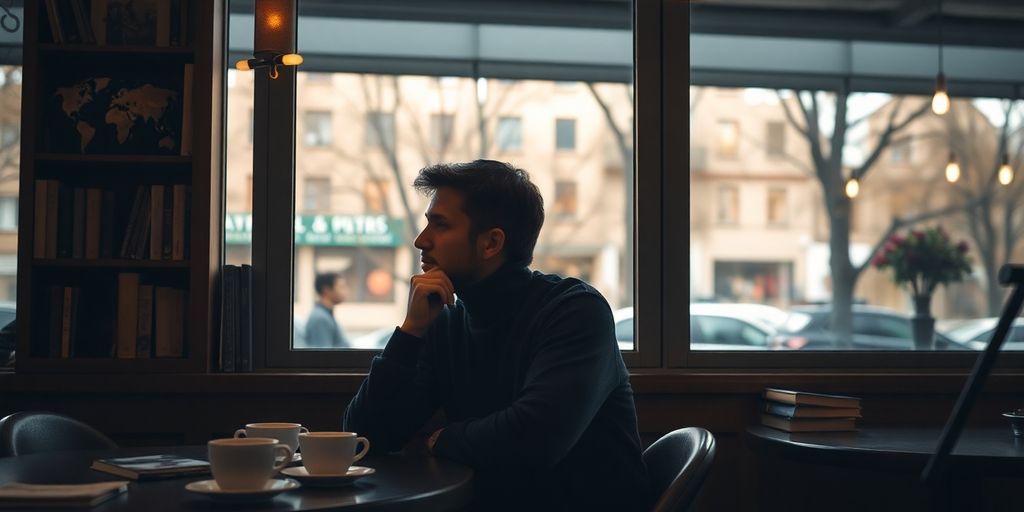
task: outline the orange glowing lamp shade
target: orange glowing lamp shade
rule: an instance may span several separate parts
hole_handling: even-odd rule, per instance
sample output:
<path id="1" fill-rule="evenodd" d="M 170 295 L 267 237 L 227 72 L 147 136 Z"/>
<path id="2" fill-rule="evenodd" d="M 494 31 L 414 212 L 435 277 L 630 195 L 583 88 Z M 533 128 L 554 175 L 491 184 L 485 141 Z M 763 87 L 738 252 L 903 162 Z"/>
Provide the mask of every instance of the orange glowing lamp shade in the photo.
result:
<path id="1" fill-rule="evenodd" d="M 256 53 L 266 52 L 283 53 L 291 53 L 295 51 L 295 25 L 293 17 L 296 13 L 295 0 L 256 0 L 255 7 L 256 18 L 254 40 Z"/>

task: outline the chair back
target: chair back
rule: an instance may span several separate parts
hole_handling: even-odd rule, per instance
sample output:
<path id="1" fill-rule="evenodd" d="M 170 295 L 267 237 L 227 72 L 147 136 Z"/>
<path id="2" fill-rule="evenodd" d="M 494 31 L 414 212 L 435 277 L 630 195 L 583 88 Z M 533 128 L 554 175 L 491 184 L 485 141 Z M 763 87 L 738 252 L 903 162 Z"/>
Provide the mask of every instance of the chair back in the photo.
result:
<path id="1" fill-rule="evenodd" d="M 44 412 L 18 412 L 0 419 L 0 457 L 17 456 L 43 452 L 73 450 L 117 448 L 117 444 L 96 429 L 73 418 L 59 414 Z"/>
<path id="2" fill-rule="evenodd" d="M 674 512 L 686 510 L 694 500 L 713 462 L 715 454 L 715 438 L 709 431 L 698 427 L 687 427 L 670 432 L 648 447 L 643 453 L 643 460 L 646 466 L 655 503 L 653 512 Z"/>

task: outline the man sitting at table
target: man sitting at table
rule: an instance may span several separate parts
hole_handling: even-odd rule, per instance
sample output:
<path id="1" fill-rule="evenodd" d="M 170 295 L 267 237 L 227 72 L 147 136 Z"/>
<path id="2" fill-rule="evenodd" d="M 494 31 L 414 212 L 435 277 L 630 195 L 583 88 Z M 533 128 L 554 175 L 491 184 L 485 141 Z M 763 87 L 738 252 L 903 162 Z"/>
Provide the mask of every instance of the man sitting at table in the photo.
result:
<path id="1" fill-rule="evenodd" d="M 344 428 L 368 437 L 376 453 L 401 449 L 440 407 L 446 415 L 447 426 L 434 432 L 426 442 L 431 453 L 474 467 L 479 504 L 483 509 L 556 510 L 639 510 L 650 504 L 631 386 L 616 340 L 610 307 L 598 291 L 582 281 L 528 270 L 544 216 L 542 196 L 525 171 L 497 161 L 479 160 L 470 163 L 434 165 L 421 170 L 413 185 L 431 198 L 426 214 L 427 224 L 413 243 L 421 252 L 423 273 L 412 277 L 405 321 L 393 333 L 382 353 L 373 359 L 369 373 L 344 413 Z"/>

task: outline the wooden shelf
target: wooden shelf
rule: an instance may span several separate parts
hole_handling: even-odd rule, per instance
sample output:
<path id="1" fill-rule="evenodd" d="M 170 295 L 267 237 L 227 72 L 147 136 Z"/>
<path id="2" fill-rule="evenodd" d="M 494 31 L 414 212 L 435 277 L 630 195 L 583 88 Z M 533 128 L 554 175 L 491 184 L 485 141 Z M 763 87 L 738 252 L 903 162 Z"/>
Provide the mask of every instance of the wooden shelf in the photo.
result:
<path id="1" fill-rule="evenodd" d="M 39 267 L 58 268 L 104 268 L 127 269 L 185 269 L 189 267 L 189 261 L 185 260 L 142 260 L 120 259 L 101 259 L 89 260 L 73 258 L 58 258 L 54 259 L 34 259 L 34 264 Z"/>
<path id="2" fill-rule="evenodd" d="M 67 162 L 90 163 L 134 165 L 143 164 L 157 164 L 176 165 L 189 164 L 193 161 L 191 156 L 164 155 L 106 155 L 84 154 L 38 153 L 34 158 L 39 162 Z"/>
<path id="3" fill-rule="evenodd" d="M 203 361 L 192 358 L 146 358 L 120 359 L 112 357 L 108 358 L 42 358 L 36 357 L 23 359 L 19 357 L 19 372 L 24 371 L 31 373 L 58 373 L 62 374 L 73 373 L 93 374 L 114 373 L 173 373 L 184 372 L 188 373 L 206 370 Z"/>
<path id="4" fill-rule="evenodd" d="M 75 44 L 43 43 L 39 45 L 39 50 L 43 52 L 68 53 L 95 54 L 116 54 L 145 56 L 158 55 L 176 55 L 189 56 L 193 54 L 194 50 L 190 47 L 164 47 L 142 46 L 95 45 Z"/>
<path id="5" fill-rule="evenodd" d="M 222 223 L 223 179 L 223 105 L 227 7 L 225 0 L 180 0 L 181 13 L 174 12 L 179 40 L 188 46 L 53 44 L 54 33 L 72 41 L 68 31 L 50 24 L 50 14 L 60 14 L 65 0 L 24 3 L 21 171 L 19 175 L 18 296 L 19 316 L 17 372 L 25 374 L 69 375 L 102 374 L 193 374 L 210 372 L 219 330 L 216 319 L 221 241 L 212 227 Z M 180 130 L 173 134 L 178 145 L 190 131 L 191 156 L 161 151 L 155 140 L 124 147 L 130 154 L 81 154 L 77 143 L 65 149 L 50 123 L 65 122 L 52 114 L 54 89 L 92 73 L 112 78 L 157 83 L 176 92 L 177 105 L 168 101 L 167 112 L 181 118 Z M 143 236 L 152 239 L 158 231 L 179 250 L 189 250 L 198 257 L 181 260 L 55 257 L 54 242 L 65 256 L 69 241 L 72 249 L 99 235 L 101 245 L 118 255 L 126 235 L 135 248 Z M 181 358 L 73 358 L 45 357 L 57 353 L 106 354 L 119 348 L 138 336 L 150 336 L 152 349 L 163 343 L 161 353 L 181 354 Z M 84 2 L 86 23 L 104 12 L 91 12 L 108 2 Z M 104 149 L 119 150 L 111 132 L 97 131 Z M 155 185 L 164 186 L 160 203 L 151 198 Z M 55 333 L 67 345 L 53 351 Z M 138 329 L 142 321 L 149 321 L 149 330 Z"/>

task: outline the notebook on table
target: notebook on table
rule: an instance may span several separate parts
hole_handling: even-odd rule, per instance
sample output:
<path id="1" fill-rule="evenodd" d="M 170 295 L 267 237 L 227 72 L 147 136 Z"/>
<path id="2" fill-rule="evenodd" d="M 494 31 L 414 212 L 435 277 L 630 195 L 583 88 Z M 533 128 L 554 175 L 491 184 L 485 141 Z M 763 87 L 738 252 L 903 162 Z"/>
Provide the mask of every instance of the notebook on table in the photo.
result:
<path id="1" fill-rule="evenodd" d="M 159 454 L 143 456 L 97 459 L 92 463 L 91 468 L 97 470 L 137 480 L 193 475 L 209 473 L 209 461 L 188 458 L 170 454 Z"/>
<path id="2" fill-rule="evenodd" d="M 0 486 L 0 508 L 24 509 L 34 507 L 92 507 L 128 490 L 128 481 L 111 481 L 85 484 L 29 484 L 17 482 L 10 482 Z"/>

